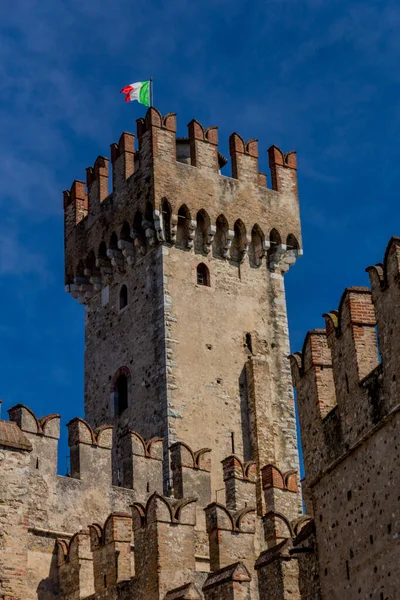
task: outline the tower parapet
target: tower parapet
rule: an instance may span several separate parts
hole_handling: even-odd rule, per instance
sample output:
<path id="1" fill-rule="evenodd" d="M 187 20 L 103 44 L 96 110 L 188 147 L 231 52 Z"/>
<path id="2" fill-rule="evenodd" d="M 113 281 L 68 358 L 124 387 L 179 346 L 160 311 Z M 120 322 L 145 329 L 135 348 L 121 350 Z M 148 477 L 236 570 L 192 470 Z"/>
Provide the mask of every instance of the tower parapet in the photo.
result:
<path id="1" fill-rule="evenodd" d="M 118 143 L 111 145 L 112 185 L 109 184 L 109 159 L 100 155 L 92 167 L 87 168 L 86 184 L 75 179 L 69 191 L 64 192 L 66 267 L 66 289 L 82 302 L 87 302 L 100 285 L 107 285 L 114 269 L 127 269 L 145 253 L 159 243 L 175 244 L 184 249 L 192 248 L 189 223 L 193 222 L 193 237 L 204 236 L 203 253 L 208 254 L 219 241 L 214 239 L 219 227 L 224 227 L 221 236 L 225 238 L 226 258 L 239 261 L 235 254 L 239 251 L 241 261 L 250 252 L 255 263 L 267 257 L 272 265 L 274 254 L 280 263 L 284 255 L 295 258 L 301 254 L 301 238 L 297 204 L 296 155 L 293 151 L 285 155 L 273 145 L 268 152 L 272 178 L 272 190 L 259 184 L 265 175 L 258 172 L 258 143 L 255 138 L 246 142 L 236 132 L 230 136 L 229 143 L 232 165 L 232 179 L 218 173 L 225 160 L 218 152 L 218 127 L 205 128 L 194 119 L 188 124 L 188 138 L 176 138 L 176 116 L 171 113 L 163 116 L 153 107 L 148 110 L 145 118 L 137 121 L 138 150 L 134 149 L 135 135 L 126 132 L 122 134 Z M 180 231 L 183 216 L 187 223 L 177 241 L 173 231 L 174 221 Z M 184 216 L 178 212 L 184 205 L 187 212 Z M 198 213 L 203 213 L 201 232 Z M 178 178 L 180 182 L 179 191 L 173 184 Z M 206 171 L 215 175 L 207 181 Z M 249 194 L 249 185 L 255 189 Z"/>

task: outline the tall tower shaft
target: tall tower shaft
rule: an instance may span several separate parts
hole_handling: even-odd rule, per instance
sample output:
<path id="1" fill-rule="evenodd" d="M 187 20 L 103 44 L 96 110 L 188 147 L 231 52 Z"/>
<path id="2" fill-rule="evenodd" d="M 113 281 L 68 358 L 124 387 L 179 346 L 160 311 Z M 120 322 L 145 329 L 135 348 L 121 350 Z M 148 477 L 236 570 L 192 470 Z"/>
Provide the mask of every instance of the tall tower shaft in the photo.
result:
<path id="1" fill-rule="evenodd" d="M 258 171 L 258 147 L 256 139 L 246 142 L 234 132 L 229 141 L 233 177 L 221 175 L 220 170 L 227 160 L 218 152 L 218 128 L 204 129 L 195 119 L 188 124 L 188 138 L 176 138 L 176 117 L 150 108 L 145 118 L 137 121 L 138 148 L 135 152 L 133 134 L 123 133 L 118 143 L 111 146 L 112 194 L 108 188 L 109 160 L 101 156 L 87 172 L 86 184 L 76 180 L 64 197 L 65 221 L 65 269 L 67 290 L 86 306 L 85 347 L 85 418 L 94 428 L 112 423 L 117 436 L 128 429 L 138 431 L 144 438 L 163 437 L 166 451 L 175 441 L 183 441 L 195 450 L 207 447 L 212 449 L 212 485 L 214 496 L 222 486 L 221 460 L 233 453 L 245 461 L 254 459 L 258 465 L 277 464 L 282 470 L 298 469 L 294 405 L 288 360 L 289 346 L 283 274 L 301 253 L 301 241 L 295 153 L 284 154 L 274 146 L 269 149 L 272 189 L 266 187 L 266 176 Z M 164 485 L 168 492 L 171 479 L 167 468 Z M 123 485 L 120 472 L 114 472 L 115 483 Z"/>

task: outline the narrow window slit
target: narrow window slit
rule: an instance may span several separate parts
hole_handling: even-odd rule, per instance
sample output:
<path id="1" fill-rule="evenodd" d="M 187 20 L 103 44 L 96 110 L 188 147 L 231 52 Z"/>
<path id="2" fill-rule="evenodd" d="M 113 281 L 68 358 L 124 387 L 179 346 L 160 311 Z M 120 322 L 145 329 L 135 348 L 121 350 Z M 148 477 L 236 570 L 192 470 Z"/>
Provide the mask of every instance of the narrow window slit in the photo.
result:
<path id="1" fill-rule="evenodd" d="M 232 454 L 235 454 L 235 441 L 234 432 L 231 432 L 231 444 Z"/>

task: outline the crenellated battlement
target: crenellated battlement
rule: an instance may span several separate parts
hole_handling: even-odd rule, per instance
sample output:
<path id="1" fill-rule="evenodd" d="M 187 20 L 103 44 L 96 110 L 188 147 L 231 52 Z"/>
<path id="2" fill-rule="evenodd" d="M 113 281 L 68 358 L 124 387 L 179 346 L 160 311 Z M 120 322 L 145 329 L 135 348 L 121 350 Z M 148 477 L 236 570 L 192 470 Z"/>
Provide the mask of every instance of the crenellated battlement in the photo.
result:
<path id="1" fill-rule="evenodd" d="M 297 473 L 294 469 L 284 473 L 275 465 L 266 465 L 261 469 L 263 490 L 274 488 L 289 491 L 297 494 L 299 490 L 297 480 Z"/>
<path id="2" fill-rule="evenodd" d="M 374 419 L 378 420 L 393 409 L 399 401 L 399 376 L 398 359 L 400 348 L 400 342 L 396 333 L 400 324 L 400 293 L 399 288 L 400 266 L 400 237 L 394 236 L 390 240 L 385 253 L 383 264 L 371 266 L 366 269 L 369 275 L 372 293 L 372 297 L 377 323 L 377 331 L 379 343 L 379 349 L 382 365 L 382 373 L 377 369 L 374 377 L 366 378 L 364 382 L 365 387 L 376 397 L 377 391 L 382 390 L 379 396 L 379 401 L 374 403 Z"/>
<path id="3" fill-rule="evenodd" d="M 180 523 L 195 524 L 195 518 L 192 505 L 198 500 L 195 496 L 178 500 L 165 497 L 155 491 L 149 498 L 145 505 L 135 502 L 132 506 L 134 519 L 133 524 L 134 530 L 148 527 L 152 522 L 157 521 L 173 523 L 177 524 Z"/>
<path id="4" fill-rule="evenodd" d="M 70 466 L 66 481 L 74 479 L 101 487 L 112 486 L 135 491 L 130 497 L 145 504 L 152 494 L 163 494 L 163 463 L 165 459 L 163 438 L 157 437 L 146 440 L 138 433 L 130 430 L 117 432 L 116 438 L 113 426 L 107 425 L 94 429 L 83 418 L 77 417 L 68 422 L 68 443 L 70 451 Z M 4 446 L 12 445 L 11 435 L 16 446 L 31 453 L 31 461 L 39 475 L 54 478 L 57 468 L 57 450 L 60 433 L 60 415 L 51 414 L 39 419 L 28 406 L 19 404 L 9 409 L 10 423 L 2 421 L 5 426 L 15 424 L 17 433 L 7 433 L 10 428 L 4 427 L 2 431 Z M 202 448 L 194 452 L 185 442 L 175 442 L 169 447 L 168 458 L 171 465 L 173 499 L 179 500 L 193 496 L 201 507 L 206 508 L 211 503 L 211 462 L 212 452 L 210 448 Z M 238 455 L 230 455 L 223 460 L 221 467 L 225 484 L 225 496 L 227 507 L 234 512 L 256 503 L 256 486 L 258 475 L 256 461 L 243 461 Z M 260 471 L 262 489 L 276 488 L 298 493 L 297 474 L 293 471 L 283 473 L 274 465 L 266 465 Z M 42 470 L 42 459 L 46 463 Z"/>
<path id="5" fill-rule="evenodd" d="M 215 502 L 205 508 L 206 518 L 206 526 L 209 539 L 210 555 L 210 567 L 211 571 L 217 570 L 227 566 L 240 560 L 244 563 L 249 570 L 253 570 L 255 561 L 257 554 L 257 541 L 256 530 L 258 523 L 255 507 L 246 507 L 234 512 L 230 510 L 222 504 Z"/>
<path id="6" fill-rule="evenodd" d="M 69 436 L 69 445 L 72 446 L 79 444 L 85 444 L 90 446 L 111 449 L 112 431 L 112 426 L 102 426 L 94 430 L 92 428 L 83 418 L 76 417 L 67 424 Z"/>
<path id="7" fill-rule="evenodd" d="M 245 142 L 237 132 L 228 138 L 232 165 L 232 179 L 219 173 L 227 161 L 218 151 L 218 130 L 216 126 L 205 128 L 195 119 L 188 124 L 188 138 L 176 138 L 176 115 L 172 113 L 163 116 L 153 107 L 148 110 L 145 118 L 137 120 L 138 149 L 135 151 L 135 136 L 124 131 L 118 143 L 111 144 L 112 185 L 109 181 L 109 159 L 100 155 L 86 171 L 86 184 L 75 179 L 69 191 L 64 192 L 66 265 L 66 289 L 82 302 L 87 302 L 93 294 L 109 283 L 115 270 L 126 271 L 157 245 L 166 244 L 204 255 L 210 254 L 240 264 L 247 256 L 253 266 L 259 266 L 265 259 L 272 270 L 279 269 L 285 272 L 302 252 L 298 208 L 295 153 L 284 154 L 274 146 L 269 149 L 272 189 L 266 189 L 265 175 L 258 172 L 258 143 L 255 138 Z"/>
<path id="8" fill-rule="evenodd" d="M 195 450 L 182 441 L 171 445 L 167 456 L 173 473 L 171 495 L 166 496 L 163 490 L 163 463 L 166 458 L 161 437 L 145 440 L 138 432 L 105 426 L 94 429 L 82 418 L 74 418 L 67 424 L 70 453 L 70 471 L 65 478 L 56 474 L 60 416 L 53 414 L 39 419 L 27 406 L 20 404 L 9 410 L 11 422 L 0 421 L 0 445 L 6 462 L 14 460 L 15 451 L 30 469 L 16 471 L 15 476 L 25 482 L 28 478 L 30 491 L 24 498 L 29 517 L 23 535 L 41 541 L 38 547 L 48 548 L 35 575 L 51 572 L 49 561 L 56 541 L 56 570 L 42 585 L 56 586 L 61 600 L 72 600 L 79 597 L 110 598 L 128 591 L 136 596 L 161 600 L 167 593 L 178 598 L 182 587 L 188 592 L 196 581 L 202 588 L 206 598 L 215 590 L 221 592 L 235 581 L 233 566 L 239 562 L 247 569 L 249 588 L 256 599 L 258 586 L 254 565 L 261 550 L 296 534 L 293 523 L 299 518 L 296 503 L 280 505 L 281 510 L 290 510 L 287 518 L 271 510 L 279 505 L 278 493 L 298 498 L 296 475 L 292 472 L 282 473 L 278 467 L 267 465 L 260 470 L 268 513 L 261 519 L 256 510 L 256 486 L 259 475 L 255 461 L 244 461 L 239 455 L 230 455 L 223 460 L 221 467 L 225 484 L 225 500 L 213 502 L 211 496 L 211 448 Z M 1 496 L 0 501 L 7 505 L 8 499 Z M 283 521 L 290 524 L 284 530 L 281 525 Z"/>
<path id="9" fill-rule="evenodd" d="M 172 480 L 173 484 L 174 496 L 181 499 L 193 495 L 198 499 L 198 506 L 204 508 L 211 500 L 211 449 L 205 447 L 194 452 L 185 442 L 176 442 L 170 446 Z"/>
<path id="10" fill-rule="evenodd" d="M 90 533 L 90 542 L 93 564 L 94 592 L 98 593 L 119 583 L 130 579 L 133 575 L 133 559 L 131 549 L 132 541 L 132 518 L 130 514 L 121 512 L 114 512 L 108 516 L 102 528 L 99 524 L 94 524 L 89 527 Z"/>
<path id="11" fill-rule="evenodd" d="M 229 509 L 234 511 L 239 510 L 249 505 L 251 506 L 256 504 L 257 464 L 253 461 L 249 461 L 243 462 L 237 455 L 231 455 L 222 461 L 223 471 L 223 475 L 225 487 L 226 504 Z"/>
<path id="12" fill-rule="evenodd" d="M 59 414 L 51 414 L 38 419 L 30 408 L 22 404 L 17 404 L 8 411 L 10 420 L 16 422 L 19 428 L 23 431 L 51 438 L 55 439 L 59 439 L 60 434 L 59 421 L 61 417 Z"/>
<path id="13" fill-rule="evenodd" d="M 164 116 L 154 107 L 150 107 L 147 112 L 145 118 L 140 118 L 136 120 L 137 128 L 137 134 L 140 144 L 145 134 L 149 131 L 151 132 L 152 127 L 163 129 L 172 133 L 176 133 L 177 129 L 176 120 L 176 113 L 169 112 Z"/>
<path id="14" fill-rule="evenodd" d="M 89 530 L 81 530 L 73 535 L 69 542 L 61 539 L 57 539 L 57 561 L 59 580 L 60 597 L 66 600 L 88 596 L 94 592 L 93 569 L 93 562 L 91 550 L 90 535 Z"/>
<path id="15" fill-rule="evenodd" d="M 400 238 L 392 238 L 387 248 L 384 263 L 366 268 L 370 276 L 372 290 L 365 287 L 351 287 L 344 291 L 338 309 L 323 315 L 325 320 L 325 329 L 312 330 L 307 334 L 302 351 L 291 356 L 293 384 L 297 389 L 304 455 L 308 477 L 312 479 L 338 457 L 344 453 L 384 419 L 397 404 L 396 377 L 398 371 L 397 356 L 398 344 L 396 328 L 400 321 L 400 295 L 398 289 L 400 270 Z"/>
<path id="16" fill-rule="evenodd" d="M 366 270 L 370 276 L 372 290 L 375 297 L 393 287 L 398 282 L 400 269 L 400 236 L 393 236 L 390 240 L 386 249 L 383 263 L 379 263 L 375 265 L 367 267 Z"/>
<path id="17" fill-rule="evenodd" d="M 271 583 L 271 571 L 268 564 L 282 557 L 298 575 L 299 570 L 296 552 L 300 554 L 302 550 L 292 550 L 295 543 L 298 547 L 305 539 L 309 545 L 313 531 L 307 531 L 311 519 L 303 518 L 291 523 L 281 515 L 265 515 L 270 519 L 275 516 L 284 526 L 283 533 L 270 548 L 259 555 L 257 530 L 260 524 L 253 508 L 245 508 L 235 514 L 219 503 L 210 504 L 206 509 L 210 554 L 210 573 L 195 570 L 196 556 L 196 542 L 195 527 L 196 523 L 195 498 L 176 500 L 154 493 L 145 505 L 134 503 L 131 514 L 113 513 L 108 516 L 104 525 L 93 524 L 73 536 L 69 544 L 63 540 L 58 540 L 58 569 L 60 576 L 60 590 L 62 600 L 69 599 L 71 591 L 81 588 L 94 592 L 94 596 L 117 598 L 122 588 L 134 597 L 202 600 L 201 588 L 206 600 L 223 600 L 230 589 L 229 597 L 238 598 L 257 598 L 258 592 L 267 582 Z M 292 589 L 296 591 L 296 581 L 292 580 Z"/>

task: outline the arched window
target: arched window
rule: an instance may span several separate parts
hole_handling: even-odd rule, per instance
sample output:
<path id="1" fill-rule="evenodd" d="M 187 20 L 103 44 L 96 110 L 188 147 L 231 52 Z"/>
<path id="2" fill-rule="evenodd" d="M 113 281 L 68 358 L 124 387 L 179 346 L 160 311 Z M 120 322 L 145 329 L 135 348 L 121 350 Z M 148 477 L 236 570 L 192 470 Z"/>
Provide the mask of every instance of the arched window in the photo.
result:
<path id="1" fill-rule="evenodd" d="M 206 247 L 210 222 L 210 220 L 207 213 L 202 209 L 197 214 L 196 222 L 197 222 L 195 233 L 195 252 L 202 254 L 206 251 Z"/>
<path id="2" fill-rule="evenodd" d="M 130 232 L 130 227 L 128 223 L 129 222 L 124 222 L 120 233 L 120 239 L 126 241 L 131 241 Z"/>
<path id="3" fill-rule="evenodd" d="M 111 385 L 110 390 L 111 395 L 110 400 L 111 405 L 110 408 L 111 413 L 115 416 L 120 416 L 128 407 L 128 395 L 129 383 L 131 380 L 131 374 L 129 369 L 125 366 L 121 366 L 114 375 Z"/>
<path id="4" fill-rule="evenodd" d="M 85 270 L 86 274 L 90 277 L 94 272 L 96 268 L 96 260 L 95 256 L 94 251 L 91 251 L 87 257 L 86 262 L 86 266 Z"/>
<path id="5" fill-rule="evenodd" d="M 128 303 L 128 292 L 127 287 L 126 285 L 122 285 L 119 295 L 119 308 L 120 310 L 126 307 Z"/>
<path id="6" fill-rule="evenodd" d="M 177 233 L 176 242 L 176 246 L 181 248 L 185 248 L 188 246 L 189 238 L 189 227 L 191 219 L 189 210 L 186 205 L 182 205 L 179 209 L 178 214 Z"/>
<path id="7" fill-rule="evenodd" d="M 278 247 L 281 243 L 281 237 L 278 231 L 275 228 L 271 230 L 270 235 L 270 242 L 271 248 L 273 247 L 275 251 L 277 245 Z"/>
<path id="8" fill-rule="evenodd" d="M 162 226 L 164 238 L 166 243 L 171 244 L 171 218 L 172 210 L 170 205 L 168 201 L 164 199 L 161 206 L 162 220 Z"/>
<path id="9" fill-rule="evenodd" d="M 288 251 L 289 250 L 298 250 L 299 248 L 299 244 L 296 238 L 293 234 L 289 234 L 287 237 L 286 243 Z"/>
<path id="10" fill-rule="evenodd" d="M 246 333 L 245 336 L 245 344 L 248 351 L 251 355 L 253 352 L 252 341 L 252 337 L 251 333 Z"/>
<path id="11" fill-rule="evenodd" d="M 110 238 L 109 248 L 113 250 L 117 250 L 118 248 L 118 238 L 115 232 L 113 232 Z"/>
<path id="12" fill-rule="evenodd" d="M 149 202 L 147 202 L 146 205 L 144 215 L 144 219 L 149 223 L 152 228 L 154 228 L 154 224 L 153 205 Z"/>
<path id="13" fill-rule="evenodd" d="M 142 214 L 138 211 L 134 215 L 133 226 L 131 232 L 131 236 L 134 240 L 135 245 L 144 255 L 146 252 L 146 238 L 144 230 L 142 224 L 143 219 L 142 218 Z"/>
<path id="14" fill-rule="evenodd" d="M 275 228 L 271 230 L 269 238 L 269 248 L 267 253 L 267 257 L 269 268 L 275 271 L 276 265 L 276 260 L 279 259 L 279 253 L 277 256 L 277 251 L 279 247 L 282 243 L 281 237 L 278 231 Z"/>
<path id="15" fill-rule="evenodd" d="M 145 233 L 148 245 L 152 247 L 156 245 L 156 236 L 154 226 L 154 222 L 153 207 L 151 203 L 147 201 L 144 216 L 142 223 L 142 227 Z"/>
<path id="16" fill-rule="evenodd" d="M 102 261 L 107 260 L 107 247 L 105 242 L 103 240 L 100 244 L 98 252 L 98 258 Z"/>
<path id="17" fill-rule="evenodd" d="M 213 252 L 214 256 L 221 258 L 226 258 L 227 239 L 227 235 L 229 228 L 228 223 L 224 215 L 220 215 L 217 219 L 216 224 L 216 232 L 214 238 L 213 248 Z"/>
<path id="18" fill-rule="evenodd" d="M 275 254 L 278 247 L 282 243 L 281 238 L 281 237 L 278 231 L 275 228 L 271 230 L 269 238 L 270 245 L 268 251 L 267 256 L 268 254 L 268 261 L 270 262 L 272 258 Z"/>
<path id="19" fill-rule="evenodd" d="M 116 382 L 115 393 L 115 415 L 120 416 L 128 407 L 128 380 L 126 375 L 122 373 L 119 376 Z"/>
<path id="20" fill-rule="evenodd" d="M 210 275 L 208 267 L 203 263 L 199 263 L 197 267 L 197 284 L 199 285 L 206 286 L 210 286 Z"/>
<path id="21" fill-rule="evenodd" d="M 234 236 L 230 252 L 231 258 L 234 262 L 239 263 L 242 261 L 245 252 L 246 244 L 246 230 L 243 223 L 240 219 L 235 222 L 234 227 Z"/>
<path id="22" fill-rule="evenodd" d="M 264 254 L 264 235 L 260 227 L 256 224 L 253 228 L 251 234 L 251 241 L 250 262 L 251 266 L 255 267 L 259 267 L 261 265 Z"/>
<path id="23" fill-rule="evenodd" d="M 84 278 L 84 274 L 85 268 L 83 260 L 80 260 L 76 269 L 76 277 L 80 278 L 80 279 Z"/>
<path id="24" fill-rule="evenodd" d="M 94 251 L 91 251 L 87 258 L 86 263 L 85 275 L 90 278 L 91 283 L 99 283 L 99 278 L 101 277 L 101 273 L 99 267 L 97 266 L 97 262 L 96 257 Z"/>

